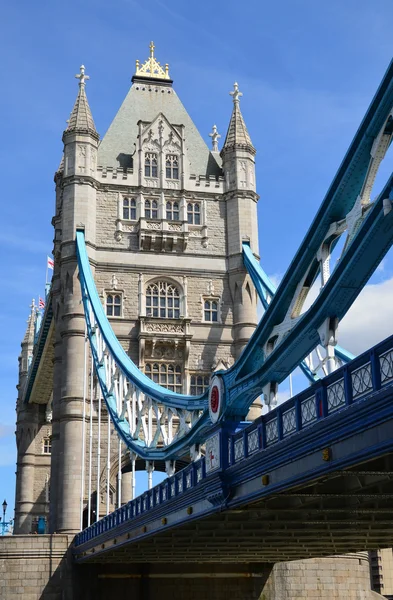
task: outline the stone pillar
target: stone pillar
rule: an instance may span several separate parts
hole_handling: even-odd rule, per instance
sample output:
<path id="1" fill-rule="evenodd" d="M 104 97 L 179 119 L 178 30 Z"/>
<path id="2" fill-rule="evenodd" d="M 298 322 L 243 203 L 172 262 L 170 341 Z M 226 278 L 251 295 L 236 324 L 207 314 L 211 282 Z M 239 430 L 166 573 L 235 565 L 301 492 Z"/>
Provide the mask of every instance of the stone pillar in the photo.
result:
<path id="1" fill-rule="evenodd" d="M 85 323 L 79 282 L 77 276 L 77 264 L 74 258 L 66 262 L 66 267 L 62 273 L 62 283 L 64 291 L 64 311 L 62 319 L 62 373 L 61 396 L 59 410 L 59 429 L 60 437 L 59 441 L 58 470 L 59 486 L 57 532 L 77 533 L 80 529 L 80 509 L 82 466 L 82 434 L 84 363 L 84 343 Z"/>
<path id="2" fill-rule="evenodd" d="M 121 488 L 121 494 L 122 504 L 126 503 L 132 499 L 132 472 L 130 471 L 128 472 L 124 472 L 122 473 Z"/>
<path id="3" fill-rule="evenodd" d="M 15 521 L 14 532 L 17 534 L 25 534 L 32 533 L 32 528 L 33 510 L 35 506 L 35 495 L 34 495 L 36 440 L 35 440 L 38 424 L 38 405 L 27 405 L 19 410 L 17 428 L 17 432 L 18 456 L 17 461 L 15 511 Z"/>
<path id="4" fill-rule="evenodd" d="M 57 532 L 57 517 L 59 490 L 59 478 L 58 480 L 59 468 L 60 438 L 60 408 L 62 379 L 62 344 L 60 328 L 60 315 L 56 316 L 56 312 L 54 312 L 56 321 L 55 326 L 54 364 L 53 379 L 52 423 L 51 465 L 50 486 L 49 530 L 49 534 Z"/>

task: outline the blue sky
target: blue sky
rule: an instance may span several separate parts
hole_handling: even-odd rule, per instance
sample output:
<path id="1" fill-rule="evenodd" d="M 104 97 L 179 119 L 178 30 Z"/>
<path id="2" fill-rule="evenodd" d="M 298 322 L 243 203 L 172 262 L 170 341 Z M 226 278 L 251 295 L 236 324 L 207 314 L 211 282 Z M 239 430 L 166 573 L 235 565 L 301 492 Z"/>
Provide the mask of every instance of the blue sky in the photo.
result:
<path id="1" fill-rule="evenodd" d="M 46 255 L 51 252 L 53 235 L 50 223 L 54 208 L 54 174 L 62 154 L 61 135 L 77 94 L 77 82 L 74 77 L 83 61 L 91 78 L 86 89 L 98 131 L 103 136 L 129 88 L 136 58 L 146 60 L 150 39 L 155 41 L 157 60 L 169 63 L 175 88 L 206 141 L 214 122 L 224 138 L 231 111 L 230 91 L 236 79 L 243 94 L 241 107 L 257 153 L 257 188 L 261 198 L 259 204 L 260 253 L 265 270 L 279 281 L 312 219 L 391 58 L 391 26 L 393 11 L 391 0 L 330 0 L 324 3 L 313 0 L 246 0 L 241 3 L 230 0 L 203 0 L 186 2 L 178 0 L 119 0 L 113 4 L 99 0 L 70 0 L 66 3 L 46 0 L 33 3 L 22 0 L 17 3 L 3 3 L 0 41 L 2 80 L 0 138 L 0 160 L 2 176 L 2 224 L 0 228 L 1 283 L 0 308 L 1 333 L 0 494 L 13 506 L 15 460 L 14 437 L 17 360 L 31 300 L 44 292 Z M 393 260 L 388 256 L 354 309 L 358 319 L 378 296 L 388 312 L 392 290 Z M 350 318 L 343 326 L 343 342 L 357 353 L 384 335 L 387 312 L 370 322 L 371 337 L 358 332 Z M 381 184 L 391 162 L 391 152 L 376 185 Z"/>

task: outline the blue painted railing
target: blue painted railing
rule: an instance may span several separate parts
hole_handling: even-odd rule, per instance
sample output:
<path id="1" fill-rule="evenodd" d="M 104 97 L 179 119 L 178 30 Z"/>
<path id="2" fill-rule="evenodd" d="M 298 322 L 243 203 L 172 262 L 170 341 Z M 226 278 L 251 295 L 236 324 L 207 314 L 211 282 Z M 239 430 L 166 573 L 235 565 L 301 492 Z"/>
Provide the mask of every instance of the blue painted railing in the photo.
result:
<path id="1" fill-rule="evenodd" d="M 393 335 L 333 373 L 279 406 L 274 410 L 258 419 L 243 429 L 228 436 L 228 444 L 223 446 L 220 466 L 226 465 L 229 471 L 238 464 L 259 452 L 263 452 L 275 445 L 284 442 L 291 436 L 341 411 L 347 410 L 348 406 L 361 400 L 378 391 L 382 387 L 393 383 Z M 78 534 L 75 539 L 74 546 L 79 546 L 170 501 L 194 489 L 217 471 L 207 468 L 206 459 L 202 458 L 188 466 L 166 480 L 92 525 Z"/>

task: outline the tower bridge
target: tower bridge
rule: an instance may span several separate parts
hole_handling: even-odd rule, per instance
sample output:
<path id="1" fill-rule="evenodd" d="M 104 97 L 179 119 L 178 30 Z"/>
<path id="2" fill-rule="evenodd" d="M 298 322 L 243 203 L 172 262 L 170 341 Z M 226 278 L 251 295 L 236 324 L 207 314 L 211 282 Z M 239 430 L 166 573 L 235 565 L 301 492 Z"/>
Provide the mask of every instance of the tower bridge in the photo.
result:
<path id="1" fill-rule="evenodd" d="M 57 571 L 47 574 L 47 588 L 34 597 L 60 597 L 59 580 L 71 598 L 105 597 L 112 592 L 121 597 L 188 597 L 297 598 L 376 598 L 370 588 L 367 550 L 393 546 L 390 506 L 392 496 L 393 338 L 388 338 L 357 358 L 338 345 L 338 325 L 393 243 L 393 175 L 372 202 L 373 183 L 393 135 L 393 62 L 389 68 L 308 231 L 277 291 L 259 265 L 255 149 L 241 112 L 239 84 L 234 83 L 232 115 L 220 153 L 218 128 L 213 125 L 209 150 L 173 88 L 168 65 L 159 65 L 152 42 L 146 63 L 137 62 L 130 90 L 102 141 L 97 132 L 86 94 L 86 67 L 79 68 L 77 98 L 63 136 L 64 150 L 55 178 L 54 271 L 44 313 L 39 316 L 33 303 L 20 359 L 17 411 L 17 465 L 15 538 L 9 541 L 34 556 L 35 543 L 48 558 L 56 545 Z M 277 406 L 278 386 L 298 365 L 312 385 L 284 404 Z M 147 472 L 147 491 L 135 498 L 135 472 L 143 465 Z M 345 240 L 338 263 L 330 269 L 330 255 L 340 238 Z M 227 584 L 206 593 L 208 579 L 224 579 Z M 153 470 L 166 470 L 167 479 L 153 487 Z M 320 294 L 307 304 L 308 293 L 319 278 Z M 45 519 L 46 536 L 30 536 Z M 265 309 L 261 319 L 257 318 L 258 300 Z M 170 579 L 167 587 L 151 583 Z"/>

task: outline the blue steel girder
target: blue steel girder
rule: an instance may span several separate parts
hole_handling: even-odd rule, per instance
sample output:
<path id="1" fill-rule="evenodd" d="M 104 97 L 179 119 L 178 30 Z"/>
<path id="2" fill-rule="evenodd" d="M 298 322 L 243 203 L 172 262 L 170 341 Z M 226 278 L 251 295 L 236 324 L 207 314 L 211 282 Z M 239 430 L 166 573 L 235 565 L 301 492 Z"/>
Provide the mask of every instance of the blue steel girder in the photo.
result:
<path id="1" fill-rule="evenodd" d="M 253 282 L 260 300 L 264 309 L 267 310 L 269 305 L 269 301 L 274 295 L 277 289 L 265 272 L 252 252 L 249 244 L 245 242 L 242 244 L 243 250 L 243 262 Z M 344 363 L 346 363 L 355 358 L 351 353 L 337 345 L 334 348 L 335 356 Z M 312 383 L 319 379 L 318 375 L 310 369 L 306 361 L 301 361 L 299 367 L 308 380 Z"/>
<path id="2" fill-rule="evenodd" d="M 228 372 L 222 373 L 226 388 L 226 415 L 243 416 L 252 402 L 260 393 L 262 386 L 271 381 L 281 382 L 319 342 L 318 329 L 323 321 L 334 316 L 340 321 L 348 310 L 382 259 L 393 243 L 393 211 L 384 211 L 384 200 L 388 198 L 393 199 L 393 174 L 379 196 L 367 213 L 365 220 L 317 298 L 308 311 L 299 317 L 295 325 L 262 364 L 255 365 L 252 360 L 252 352 L 266 343 L 272 329 L 272 314 L 277 304 L 275 302 L 280 290 L 286 290 L 282 283 L 270 305 L 237 363 Z"/>

